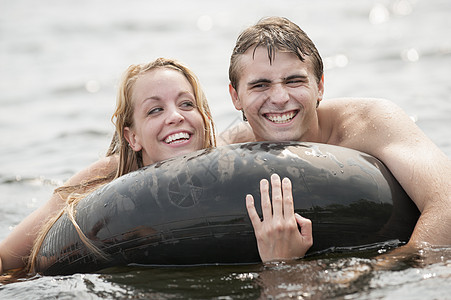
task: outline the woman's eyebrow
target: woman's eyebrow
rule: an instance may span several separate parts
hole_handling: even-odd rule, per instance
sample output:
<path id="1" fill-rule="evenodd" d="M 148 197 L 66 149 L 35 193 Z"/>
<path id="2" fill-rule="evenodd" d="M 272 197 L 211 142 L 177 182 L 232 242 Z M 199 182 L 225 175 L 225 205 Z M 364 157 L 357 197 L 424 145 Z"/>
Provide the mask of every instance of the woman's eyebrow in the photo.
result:
<path id="1" fill-rule="evenodd" d="M 152 95 L 145 98 L 144 98 L 142 102 L 151 101 L 162 101 L 162 98 L 158 95 Z M 180 91 L 176 96 L 176 98 L 179 98 L 184 96 L 187 95 L 191 97 L 195 97 L 194 96 L 190 91 L 186 90 L 187 91 Z"/>

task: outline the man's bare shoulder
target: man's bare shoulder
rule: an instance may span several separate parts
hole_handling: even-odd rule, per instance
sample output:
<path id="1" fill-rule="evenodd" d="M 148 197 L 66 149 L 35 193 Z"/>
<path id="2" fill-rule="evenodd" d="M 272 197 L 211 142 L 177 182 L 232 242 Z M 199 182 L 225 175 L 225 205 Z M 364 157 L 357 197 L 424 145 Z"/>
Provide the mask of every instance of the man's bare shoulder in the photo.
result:
<path id="1" fill-rule="evenodd" d="M 352 97 L 344 97 L 342 98 L 336 98 L 326 99 L 321 102 L 320 107 L 327 110 L 333 109 L 333 110 L 338 112 L 353 113 L 356 111 L 360 111 L 369 112 L 373 108 L 387 108 L 387 105 L 393 105 L 393 103 L 387 99 L 377 98 Z"/>
<path id="2" fill-rule="evenodd" d="M 352 119 L 359 118 L 363 121 L 367 121 L 369 117 L 383 117 L 379 114 L 384 113 L 400 112 L 400 108 L 391 101 L 379 98 L 334 98 L 325 100 L 320 105 L 319 112 L 338 121 L 354 116 L 354 118 Z"/>
<path id="3" fill-rule="evenodd" d="M 323 128 L 330 132 L 327 141 L 329 143 L 352 148 L 360 148 L 371 143 L 368 139 L 374 138 L 378 135 L 378 131 L 382 130 L 387 127 L 387 124 L 397 127 L 401 126 L 400 122 L 394 123 L 396 117 L 403 113 L 401 109 L 391 101 L 385 99 L 367 98 L 337 98 L 335 99 L 329 99 L 322 102 L 318 111 L 319 118 Z"/>

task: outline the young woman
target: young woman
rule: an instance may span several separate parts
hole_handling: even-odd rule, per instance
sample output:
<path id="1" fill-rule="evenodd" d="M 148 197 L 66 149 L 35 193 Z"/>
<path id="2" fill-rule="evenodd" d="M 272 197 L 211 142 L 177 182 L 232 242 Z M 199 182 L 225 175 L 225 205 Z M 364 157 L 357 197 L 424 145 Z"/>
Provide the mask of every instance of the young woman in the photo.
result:
<path id="1" fill-rule="evenodd" d="M 112 118 L 116 130 L 106 157 L 98 161 L 86 169 L 78 173 L 66 182 L 64 186 L 56 189 L 50 200 L 20 223 L 8 237 L 0 243 L 0 273 L 10 269 L 21 268 L 28 262 L 31 272 L 33 267 L 33 260 L 48 230 L 59 217 L 65 212 L 73 216 L 76 205 L 85 195 L 116 178 L 142 167 L 159 161 L 201 149 L 215 146 L 214 126 L 208 104 L 197 77 L 187 67 L 173 60 L 160 58 L 147 64 L 133 65 L 127 69 L 120 83 L 115 111 Z M 283 190 L 279 180 L 273 179 L 273 189 L 280 193 L 274 195 L 275 218 L 270 218 L 270 211 L 264 211 L 265 221 L 257 220 L 255 209 L 249 211 L 256 233 L 261 233 L 257 238 L 260 253 L 265 252 L 262 261 L 303 256 L 311 245 L 308 240 L 305 244 L 305 252 L 293 254 L 287 249 L 279 250 L 269 237 L 265 238 L 265 232 L 270 234 L 273 223 L 281 224 L 278 211 L 282 212 L 283 205 L 292 205 L 291 188 L 285 180 Z M 262 190 L 262 198 L 268 207 L 269 194 L 266 180 L 266 185 Z M 301 226 L 307 230 L 307 239 L 311 234 L 305 224 L 309 220 L 303 219 Z M 297 225 L 292 210 L 288 223 Z"/>

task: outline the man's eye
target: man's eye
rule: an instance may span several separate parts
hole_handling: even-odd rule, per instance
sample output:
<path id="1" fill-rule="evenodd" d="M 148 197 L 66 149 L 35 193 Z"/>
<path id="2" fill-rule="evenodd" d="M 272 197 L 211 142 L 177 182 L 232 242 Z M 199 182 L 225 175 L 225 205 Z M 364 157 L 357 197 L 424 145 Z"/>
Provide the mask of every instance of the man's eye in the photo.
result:
<path id="1" fill-rule="evenodd" d="M 307 78 L 303 76 L 294 76 L 286 79 L 285 84 L 289 86 L 295 87 L 308 83 L 308 78 Z"/>
<path id="2" fill-rule="evenodd" d="M 295 79 L 297 80 L 290 80 L 286 82 L 287 85 L 292 86 L 297 86 L 302 84 L 303 82 L 303 80 Z"/>
<path id="3" fill-rule="evenodd" d="M 255 90 L 259 90 L 267 88 L 270 85 L 266 83 L 260 83 L 258 84 L 252 85 L 251 89 Z"/>

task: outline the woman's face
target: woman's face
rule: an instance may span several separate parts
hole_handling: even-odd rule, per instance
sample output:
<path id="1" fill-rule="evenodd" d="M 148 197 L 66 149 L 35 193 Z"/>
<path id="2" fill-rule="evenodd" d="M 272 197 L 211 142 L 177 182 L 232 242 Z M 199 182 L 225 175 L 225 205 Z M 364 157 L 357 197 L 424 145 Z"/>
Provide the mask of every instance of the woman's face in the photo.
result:
<path id="1" fill-rule="evenodd" d="M 197 108 L 192 86 L 181 72 L 166 68 L 157 68 L 149 71 L 139 77 L 135 83 L 132 93 L 132 99 L 134 107 L 133 122 L 133 127 L 124 127 L 124 133 L 127 140 L 134 151 L 142 151 L 143 164 L 148 165 L 156 162 L 202 149 L 204 144 L 204 125 L 202 117 Z"/>

